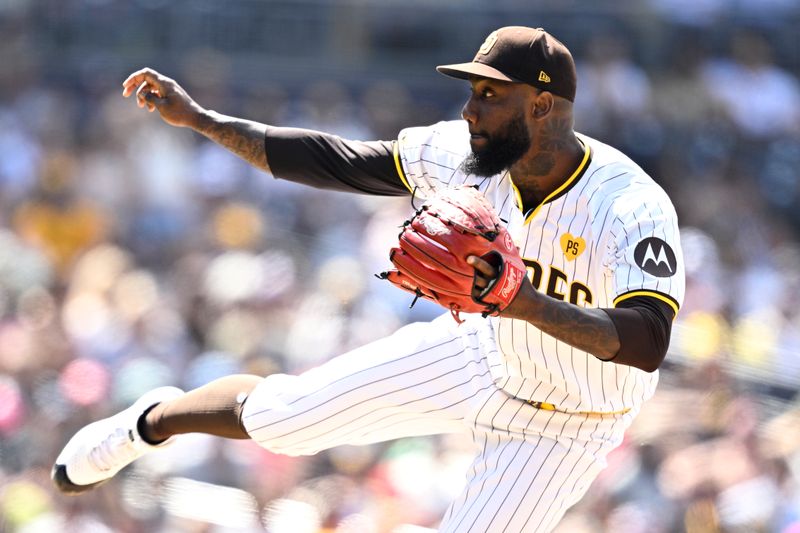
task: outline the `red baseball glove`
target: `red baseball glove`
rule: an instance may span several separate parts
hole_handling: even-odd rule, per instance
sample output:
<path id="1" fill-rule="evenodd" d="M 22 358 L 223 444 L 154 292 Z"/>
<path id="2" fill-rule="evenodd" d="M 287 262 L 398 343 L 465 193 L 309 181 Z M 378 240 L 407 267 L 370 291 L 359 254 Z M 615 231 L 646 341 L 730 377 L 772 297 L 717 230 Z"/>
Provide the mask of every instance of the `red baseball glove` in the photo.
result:
<path id="1" fill-rule="evenodd" d="M 427 298 L 450 310 L 456 321 L 461 322 L 459 312 L 496 315 L 510 304 L 520 289 L 526 273 L 526 268 L 509 233 L 501 224 L 491 205 L 479 191 L 473 187 L 464 186 L 440 191 L 424 203 L 412 218 L 404 223 L 399 239 L 399 247 L 391 248 L 390 259 L 396 268 L 379 276 L 418 297 Z M 497 273 L 483 290 L 475 286 L 477 271 L 465 260 L 471 255 L 478 256 L 492 265 Z"/>

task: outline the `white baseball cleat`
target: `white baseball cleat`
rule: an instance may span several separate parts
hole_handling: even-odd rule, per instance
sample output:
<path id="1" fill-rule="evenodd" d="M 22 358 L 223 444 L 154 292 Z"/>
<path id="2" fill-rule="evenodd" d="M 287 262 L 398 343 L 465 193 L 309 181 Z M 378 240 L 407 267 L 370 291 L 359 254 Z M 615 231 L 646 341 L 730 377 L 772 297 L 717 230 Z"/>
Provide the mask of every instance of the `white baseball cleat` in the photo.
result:
<path id="1" fill-rule="evenodd" d="M 50 475 L 59 490 L 67 494 L 77 494 L 89 490 L 110 479 L 123 468 L 149 451 L 161 448 L 172 442 L 172 438 L 157 445 L 151 445 L 143 440 L 137 430 L 138 419 L 146 410 L 155 404 L 174 399 L 184 394 L 182 390 L 175 387 L 160 387 L 147 392 L 128 408 L 115 415 L 90 424 L 81 429 L 71 438 L 57 458 Z"/>

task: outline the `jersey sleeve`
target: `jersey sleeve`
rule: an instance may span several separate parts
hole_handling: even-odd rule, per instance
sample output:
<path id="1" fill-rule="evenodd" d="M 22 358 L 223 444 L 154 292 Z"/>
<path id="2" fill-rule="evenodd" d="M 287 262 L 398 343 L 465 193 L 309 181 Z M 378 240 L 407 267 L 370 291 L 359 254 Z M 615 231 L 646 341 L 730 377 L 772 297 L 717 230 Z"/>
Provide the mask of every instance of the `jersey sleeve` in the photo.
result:
<path id="1" fill-rule="evenodd" d="M 454 186 L 464 183 L 469 183 L 469 177 L 461 170 L 463 162 L 470 152 L 468 132 L 466 122 L 462 121 L 440 122 L 431 126 L 408 128 L 400 131 L 394 152 L 396 166 L 406 187 L 417 196 L 426 197 L 440 188 Z"/>
<path id="2" fill-rule="evenodd" d="M 659 187 L 656 191 L 636 192 L 616 203 L 623 208 L 616 215 L 616 219 L 609 232 L 607 264 L 611 277 L 614 307 L 631 298 L 642 296 L 653 297 L 669 305 L 677 316 L 684 297 L 685 273 L 677 217 L 673 207 L 666 194 Z"/>

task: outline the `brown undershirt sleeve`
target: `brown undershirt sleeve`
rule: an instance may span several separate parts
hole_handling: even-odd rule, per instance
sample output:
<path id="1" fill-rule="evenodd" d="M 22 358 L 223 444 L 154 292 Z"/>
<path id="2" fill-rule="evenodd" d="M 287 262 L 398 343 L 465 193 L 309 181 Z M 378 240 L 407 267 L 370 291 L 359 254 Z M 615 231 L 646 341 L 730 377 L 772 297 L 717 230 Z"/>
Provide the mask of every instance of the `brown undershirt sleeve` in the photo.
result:
<path id="1" fill-rule="evenodd" d="M 645 296 L 637 296 L 621 302 L 617 308 L 604 310 L 613 322 L 619 336 L 620 348 L 616 355 L 608 361 L 633 366 L 652 372 L 656 370 L 665 358 L 669 343 L 674 312 L 672 307 L 656 298 Z"/>
<path id="2" fill-rule="evenodd" d="M 265 135 L 265 148 L 270 169 L 275 177 L 323 189 L 383 196 L 403 196 L 411 194 L 399 176 L 393 153 L 394 142 L 389 141 L 353 141 L 326 133 L 307 129 L 268 126 Z"/>

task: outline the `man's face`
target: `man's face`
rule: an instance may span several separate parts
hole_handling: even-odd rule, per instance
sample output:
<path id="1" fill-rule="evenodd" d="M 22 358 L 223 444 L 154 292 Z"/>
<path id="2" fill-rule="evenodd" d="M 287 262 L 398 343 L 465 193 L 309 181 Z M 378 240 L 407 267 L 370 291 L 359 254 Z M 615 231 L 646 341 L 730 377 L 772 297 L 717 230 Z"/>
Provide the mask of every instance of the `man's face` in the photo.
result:
<path id="1" fill-rule="evenodd" d="M 463 171 L 479 176 L 493 176 L 509 168 L 521 158 L 531 148 L 531 138 L 525 117 L 525 90 L 517 84 L 477 78 L 472 81 L 472 93 L 461 114 L 469 124 L 471 152 L 463 164 Z"/>

